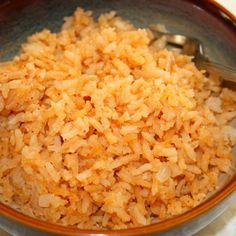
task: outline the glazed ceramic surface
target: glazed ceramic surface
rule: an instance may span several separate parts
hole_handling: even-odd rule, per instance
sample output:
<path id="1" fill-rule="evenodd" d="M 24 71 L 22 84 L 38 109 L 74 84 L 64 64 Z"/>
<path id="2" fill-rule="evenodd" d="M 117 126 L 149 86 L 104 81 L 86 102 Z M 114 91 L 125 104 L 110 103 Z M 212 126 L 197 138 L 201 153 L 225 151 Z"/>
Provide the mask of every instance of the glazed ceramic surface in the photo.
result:
<path id="1" fill-rule="evenodd" d="M 203 1 L 179 0 L 116 0 L 11 0 L 0 0 L 0 61 L 4 61 L 10 59 L 20 50 L 20 46 L 26 39 L 30 35 L 47 27 L 56 33 L 63 21 L 63 17 L 71 15 L 77 7 L 82 7 L 89 10 L 93 10 L 95 18 L 103 12 L 115 10 L 118 14 L 134 23 L 138 27 L 148 27 L 148 25 L 157 23 L 164 24 L 169 31 L 176 33 L 185 34 L 197 38 L 202 41 L 210 60 L 218 62 L 236 68 L 236 32 L 235 25 L 231 22 L 220 17 L 216 8 L 211 10 L 207 9 L 211 6 L 207 4 Z M 0 224 L 2 228 L 14 235 L 26 236 L 45 235 L 50 235 L 44 231 L 57 233 L 65 235 L 90 235 L 99 234 L 128 235 L 147 234 L 167 236 L 186 236 L 191 235 L 207 225 L 227 208 L 236 198 L 236 177 L 234 176 L 221 190 L 205 203 L 185 214 L 166 221 L 159 224 L 122 231 L 83 231 L 76 228 L 71 228 L 61 227 L 36 220 L 15 212 L 4 205 L 0 204 Z"/>
<path id="2" fill-rule="evenodd" d="M 193 4 L 192 1 L 174 0 L 119 0 L 67 0 L 66 2 L 63 0 L 20 0 L 14 0 L 11 2 L 18 2 L 14 5 L 18 5 L 16 10 L 12 9 L 8 10 L 4 14 L 0 15 L 0 60 L 5 60 L 11 58 L 18 51 L 20 46 L 26 39 L 31 34 L 44 28 L 48 28 L 53 31 L 57 31 L 61 25 L 64 17 L 72 14 L 75 9 L 79 6 L 89 10 L 93 10 L 95 18 L 102 13 L 112 10 L 116 10 L 118 14 L 134 23 L 138 27 L 148 27 L 149 24 L 157 23 L 164 24 L 169 31 L 176 33 L 185 34 L 197 38 L 201 40 L 205 46 L 208 54 L 211 60 L 215 61 L 236 67 L 236 63 L 235 56 L 236 46 L 235 42 L 236 32 L 226 26 L 213 15 L 197 5 Z"/>

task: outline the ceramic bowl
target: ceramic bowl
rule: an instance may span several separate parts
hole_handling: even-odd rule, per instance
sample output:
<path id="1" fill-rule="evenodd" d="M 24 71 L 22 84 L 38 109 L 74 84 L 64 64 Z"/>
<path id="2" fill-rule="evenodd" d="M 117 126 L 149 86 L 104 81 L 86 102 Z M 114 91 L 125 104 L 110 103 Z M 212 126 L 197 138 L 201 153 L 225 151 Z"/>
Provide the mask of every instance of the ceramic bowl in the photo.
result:
<path id="1" fill-rule="evenodd" d="M 165 25 L 170 31 L 191 36 L 200 39 L 206 48 L 209 58 L 214 61 L 236 68 L 236 21 L 235 17 L 222 7 L 212 1 L 175 0 L 80 0 L 4 0 L 0 2 L 0 60 L 3 61 L 9 59 L 17 53 L 21 44 L 25 41 L 27 36 L 46 27 L 54 31 L 58 30 L 64 16 L 71 15 L 77 6 L 94 11 L 95 17 L 106 11 L 113 10 L 139 27 L 146 27 L 152 23 L 160 23 Z M 26 235 L 28 236 L 57 234 L 66 235 L 142 235 L 183 236 L 192 235 L 211 222 L 229 206 L 235 200 L 236 194 L 236 173 L 232 178 L 228 180 L 218 192 L 214 194 L 206 201 L 190 211 L 178 216 L 159 223 L 142 227 L 123 230 L 96 231 L 92 230 L 83 230 L 73 227 L 64 227 L 37 220 L 22 214 L 0 203 L 0 226 L 13 235 Z"/>

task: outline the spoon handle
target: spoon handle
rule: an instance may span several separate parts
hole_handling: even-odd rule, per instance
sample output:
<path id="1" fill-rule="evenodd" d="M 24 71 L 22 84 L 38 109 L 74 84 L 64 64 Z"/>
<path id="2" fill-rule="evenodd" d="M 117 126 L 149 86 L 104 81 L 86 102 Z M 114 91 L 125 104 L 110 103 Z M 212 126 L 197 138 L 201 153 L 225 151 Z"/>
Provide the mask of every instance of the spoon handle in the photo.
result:
<path id="1" fill-rule="evenodd" d="M 226 81 L 230 81 L 236 83 L 236 69 L 235 69 L 231 67 L 222 65 L 218 63 L 203 60 L 199 60 L 198 62 L 197 60 L 197 66 L 201 69 L 203 69 L 211 73 L 213 73 L 219 75 L 222 79 Z"/>

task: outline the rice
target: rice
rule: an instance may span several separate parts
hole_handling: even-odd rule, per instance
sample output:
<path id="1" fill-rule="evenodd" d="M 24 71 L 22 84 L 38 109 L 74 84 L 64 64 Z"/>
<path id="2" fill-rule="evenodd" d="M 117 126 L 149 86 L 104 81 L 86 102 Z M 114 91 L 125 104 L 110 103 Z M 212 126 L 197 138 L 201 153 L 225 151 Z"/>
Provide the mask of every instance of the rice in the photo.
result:
<path id="1" fill-rule="evenodd" d="M 0 64 L 0 201 L 19 211 L 36 218 L 61 225 L 90 229 L 121 229 L 150 224 L 181 214 L 204 201 L 208 195 L 218 188 L 220 174 L 225 173 L 229 175 L 232 171 L 232 148 L 236 140 L 235 129 L 228 124 L 236 115 L 236 93 L 220 86 L 220 80 L 215 76 L 208 77 L 196 68 L 190 57 L 165 49 L 164 41 L 152 43 L 154 35 L 147 29 L 138 29 L 112 12 L 100 16 L 95 23 L 90 13 L 78 8 L 72 17 L 67 17 L 60 32 L 53 33 L 46 29 L 31 36 L 23 46 L 21 53 L 12 60 Z"/>

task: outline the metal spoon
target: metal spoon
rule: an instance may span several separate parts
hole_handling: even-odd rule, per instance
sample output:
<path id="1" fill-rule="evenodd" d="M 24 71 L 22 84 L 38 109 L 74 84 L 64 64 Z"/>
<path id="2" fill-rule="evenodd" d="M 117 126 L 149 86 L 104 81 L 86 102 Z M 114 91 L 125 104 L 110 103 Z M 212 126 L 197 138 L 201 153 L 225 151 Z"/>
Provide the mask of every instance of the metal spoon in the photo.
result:
<path id="1" fill-rule="evenodd" d="M 236 83 L 236 69 L 233 68 L 228 66 L 222 65 L 218 63 L 210 61 L 209 60 L 204 54 L 203 45 L 199 40 L 183 35 L 168 33 L 163 32 L 159 31 L 157 26 L 155 25 L 150 25 L 150 29 L 154 35 L 155 39 L 165 36 L 167 44 L 170 45 L 175 48 L 180 48 L 182 49 L 182 53 L 194 57 L 193 61 L 194 61 L 196 65 L 199 69 L 203 69 L 211 73 L 213 73 L 219 75 L 223 80 L 230 81 Z"/>

